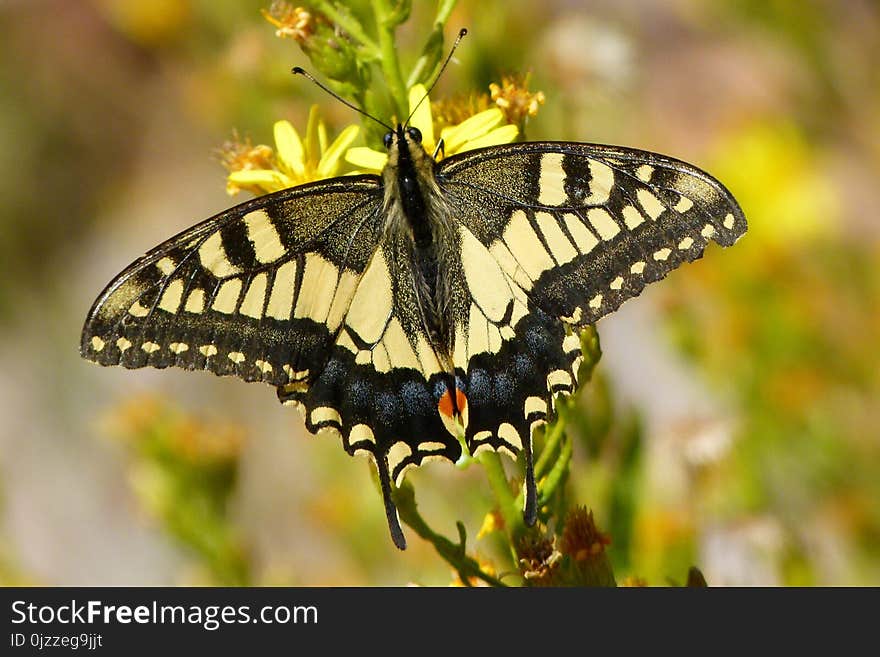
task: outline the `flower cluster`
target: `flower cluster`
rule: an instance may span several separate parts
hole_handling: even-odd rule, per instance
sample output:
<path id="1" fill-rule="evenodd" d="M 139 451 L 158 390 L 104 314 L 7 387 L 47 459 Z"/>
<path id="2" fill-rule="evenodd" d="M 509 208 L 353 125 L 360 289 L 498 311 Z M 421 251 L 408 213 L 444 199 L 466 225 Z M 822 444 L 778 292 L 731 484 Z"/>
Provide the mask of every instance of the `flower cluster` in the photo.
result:
<path id="1" fill-rule="evenodd" d="M 282 119 L 274 124 L 275 149 L 265 145 L 253 146 L 236 138 L 222 147 L 221 158 L 229 173 L 227 177 L 227 192 L 233 194 L 245 190 L 258 194 L 272 192 L 310 182 L 340 175 L 344 161 L 357 168 L 346 173 L 381 172 L 387 161 L 387 153 L 364 146 L 351 146 L 361 132 L 358 125 L 349 125 L 328 145 L 326 126 L 318 114 L 317 106 L 313 106 L 310 112 L 304 140 L 290 122 Z M 513 142 L 519 134 L 518 126 L 510 122 L 499 106 L 479 112 L 454 125 L 447 125 L 438 131 L 425 86 L 417 83 L 409 91 L 410 125 L 422 132 L 422 146 L 433 154 L 442 140 L 442 146 L 436 154 L 437 159 L 478 148 Z"/>

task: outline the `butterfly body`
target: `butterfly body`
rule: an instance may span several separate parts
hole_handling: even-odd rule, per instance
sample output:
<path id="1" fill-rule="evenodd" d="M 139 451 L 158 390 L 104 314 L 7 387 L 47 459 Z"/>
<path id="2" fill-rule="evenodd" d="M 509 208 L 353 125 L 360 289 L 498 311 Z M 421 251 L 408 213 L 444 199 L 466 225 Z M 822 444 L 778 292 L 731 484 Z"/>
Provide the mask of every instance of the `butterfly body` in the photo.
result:
<path id="1" fill-rule="evenodd" d="M 555 396 L 575 390 L 581 357 L 578 332 L 684 262 L 699 258 L 710 240 L 728 246 L 746 231 L 746 220 L 731 194 L 715 179 L 685 162 L 635 149 L 566 142 L 529 142 L 469 151 L 437 162 L 422 148 L 416 131 L 398 126 L 386 139 L 390 158 L 381 176 L 366 175 L 337 178 L 277 192 L 239 205 L 168 240 L 123 271 L 98 298 L 87 318 L 80 345 L 83 356 L 104 365 L 185 367 L 276 385 L 280 400 L 300 408 L 309 431 L 337 433 L 348 453 L 367 452 L 375 460 L 394 544 L 406 546 L 390 492 L 407 468 L 435 458 L 451 460 L 486 449 L 525 454 L 525 519 L 534 523 L 537 510 L 531 451 L 532 430 L 552 416 Z"/>

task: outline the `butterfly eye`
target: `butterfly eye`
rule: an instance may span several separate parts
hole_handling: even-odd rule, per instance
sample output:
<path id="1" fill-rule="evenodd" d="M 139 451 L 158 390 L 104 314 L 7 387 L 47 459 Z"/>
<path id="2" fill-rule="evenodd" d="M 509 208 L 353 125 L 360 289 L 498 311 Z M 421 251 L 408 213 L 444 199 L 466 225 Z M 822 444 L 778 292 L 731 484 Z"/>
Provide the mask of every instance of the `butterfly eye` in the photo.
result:
<path id="1" fill-rule="evenodd" d="M 407 128 L 407 133 L 410 138 L 417 143 L 421 143 L 422 139 L 422 135 L 419 129 L 414 127 Z"/>
<path id="2" fill-rule="evenodd" d="M 386 149 L 388 149 L 391 147 L 393 140 L 393 132 L 389 132 L 384 135 L 383 142 Z"/>

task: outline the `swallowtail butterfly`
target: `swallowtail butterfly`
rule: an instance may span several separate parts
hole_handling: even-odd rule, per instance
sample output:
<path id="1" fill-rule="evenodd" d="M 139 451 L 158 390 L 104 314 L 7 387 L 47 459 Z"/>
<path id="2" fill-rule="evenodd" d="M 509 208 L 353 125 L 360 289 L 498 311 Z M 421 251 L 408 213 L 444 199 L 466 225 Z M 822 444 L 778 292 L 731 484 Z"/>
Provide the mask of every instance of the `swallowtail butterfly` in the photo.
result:
<path id="1" fill-rule="evenodd" d="M 730 192 L 709 174 L 673 158 L 630 148 L 571 142 L 524 142 L 464 152 L 438 162 L 422 148 L 418 129 L 399 125 L 385 136 L 389 159 L 381 175 L 346 176 L 294 187 L 245 202 L 192 227 L 148 252 L 117 276 L 100 295 L 87 316 L 81 339 L 81 355 L 102 365 L 204 370 L 276 386 L 279 399 L 300 409 L 309 431 L 335 433 L 348 453 L 367 452 L 375 460 L 393 542 L 402 550 L 406 545 L 392 497 L 392 480 L 399 482 L 407 468 L 437 457 L 457 462 L 463 451 L 498 450 L 525 456 L 525 520 L 533 525 L 537 513 L 531 447 L 532 430 L 553 414 L 554 396 L 574 391 L 581 357 L 578 333 L 683 263 L 700 257 L 710 240 L 729 247 L 746 231 L 746 219 Z"/>

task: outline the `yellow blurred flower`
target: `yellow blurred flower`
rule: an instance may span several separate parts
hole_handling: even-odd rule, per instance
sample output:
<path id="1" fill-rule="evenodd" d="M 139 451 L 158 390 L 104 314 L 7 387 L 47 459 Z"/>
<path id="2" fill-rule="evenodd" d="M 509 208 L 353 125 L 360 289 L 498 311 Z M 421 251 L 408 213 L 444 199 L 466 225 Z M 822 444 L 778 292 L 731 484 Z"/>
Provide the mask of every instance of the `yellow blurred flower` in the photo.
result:
<path id="1" fill-rule="evenodd" d="M 274 124 L 275 151 L 266 145 L 250 148 L 233 145 L 225 147 L 223 159 L 230 172 L 227 178 L 227 192 L 231 195 L 243 189 L 259 194 L 271 192 L 338 175 L 342 162 L 342 155 L 359 134 L 359 126 L 353 125 L 347 126 L 329 146 L 325 125 L 318 115 L 317 106 L 313 106 L 310 112 L 304 141 L 289 121 L 281 120 Z"/>
<path id="2" fill-rule="evenodd" d="M 527 117 L 536 117 L 539 107 L 546 101 L 544 93 L 540 91 L 532 93 L 528 89 L 529 75 L 517 75 L 509 76 L 502 76 L 502 84 L 492 83 L 489 86 L 491 98 L 495 103 L 505 114 L 507 122 L 521 126 Z"/>
<path id="3" fill-rule="evenodd" d="M 275 0 L 268 9 L 261 9 L 262 16 L 276 28 L 276 35 L 280 38 L 293 38 L 301 44 L 314 33 L 315 16 L 304 7 L 294 7 L 288 3 Z"/>
<path id="4" fill-rule="evenodd" d="M 445 127 L 440 132 L 440 138 L 443 142 L 442 152 L 438 154 L 438 159 L 478 148 L 512 142 L 520 132 L 517 126 L 505 122 L 505 114 L 496 107 L 478 113 L 455 125 Z M 409 92 L 409 107 L 412 114 L 409 126 L 416 128 L 422 133 L 422 145 L 428 153 L 433 153 L 438 143 L 435 139 L 434 122 L 430 103 L 426 96 L 426 88 L 420 84 L 411 88 Z M 345 159 L 363 171 L 381 172 L 387 161 L 387 153 L 364 147 L 353 147 L 346 152 Z"/>

